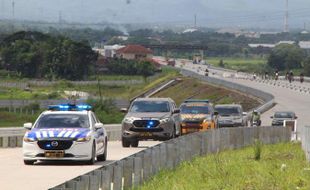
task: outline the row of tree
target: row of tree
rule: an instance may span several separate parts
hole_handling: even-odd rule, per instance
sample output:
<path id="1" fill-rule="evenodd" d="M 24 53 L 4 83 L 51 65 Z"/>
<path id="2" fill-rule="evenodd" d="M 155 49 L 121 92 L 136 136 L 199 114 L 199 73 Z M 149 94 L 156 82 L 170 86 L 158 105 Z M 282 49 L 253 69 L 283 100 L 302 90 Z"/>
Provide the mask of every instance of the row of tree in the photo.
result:
<path id="1" fill-rule="evenodd" d="M 89 45 L 79 42 L 74 41 L 68 38 L 59 36 L 55 37 L 37 32 L 23 32 L 25 31 L 16 33 L 5 38 L 0 45 L 1 67 L 7 70 L 18 72 L 22 77 L 55 79 L 59 78 L 71 80 L 80 80 L 87 77 L 91 72 L 92 67 L 97 59 L 97 54 L 93 51 Z"/>
<path id="2" fill-rule="evenodd" d="M 295 69 L 301 69 L 303 74 L 310 75 L 310 57 L 309 52 L 306 51 L 301 49 L 301 48 L 296 45 L 285 44 L 281 44 L 272 49 L 272 50 L 268 58 L 268 63 L 267 61 L 268 66 L 269 66 L 275 70 L 282 71 L 287 71 Z"/>

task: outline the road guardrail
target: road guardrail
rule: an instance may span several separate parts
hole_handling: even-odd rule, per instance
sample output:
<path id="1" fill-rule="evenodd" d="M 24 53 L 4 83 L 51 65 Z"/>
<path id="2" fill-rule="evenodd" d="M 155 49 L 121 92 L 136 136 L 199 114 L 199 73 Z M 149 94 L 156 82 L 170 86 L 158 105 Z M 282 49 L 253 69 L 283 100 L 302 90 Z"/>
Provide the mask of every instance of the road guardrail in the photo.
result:
<path id="1" fill-rule="evenodd" d="M 253 144 L 256 139 L 265 144 L 273 144 L 283 142 L 289 142 L 291 139 L 291 129 L 284 127 L 257 127 L 249 128 L 241 127 L 239 128 L 222 128 L 199 133 L 194 133 L 164 142 L 155 146 L 144 150 L 123 159 L 89 172 L 50 189 L 51 190 L 65 190 L 69 189 L 74 190 L 86 189 L 97 190 L 101 189 L 106 190 L 112 190 L 130 189 L 138 186 L 163 169 L 174 169 L 182 162 L 191 160 L 197 156 L 202 156 L 221 151 L 231 149 L 239 149 Z"/>

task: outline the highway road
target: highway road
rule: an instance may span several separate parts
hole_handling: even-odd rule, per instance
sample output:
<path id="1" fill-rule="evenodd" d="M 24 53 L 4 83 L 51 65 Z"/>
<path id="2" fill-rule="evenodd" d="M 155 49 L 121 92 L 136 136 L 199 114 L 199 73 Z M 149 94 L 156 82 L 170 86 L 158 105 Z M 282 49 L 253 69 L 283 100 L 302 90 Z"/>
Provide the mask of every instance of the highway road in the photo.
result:
<path id="1" fill-rule="evenodd" d="M 225 75 L 234 74 L 236 73 L 230 73 L 227 71 L 223 71 L 215 69 L 209 69 L 211 77 L 221 78 L 221 79 L 243 85 L 250 87 L 267 92 L 275 96 L 275 100 L 276 104 L 272 109 L 266 112 L 262 116 L 262 124 L 266 126 L 271 126 L 271 117 L 275 111 L 295 111 L 298 117 L 297 124 L 297 130 L 300 134 L 302 129 L 305 125 L 310 125 L 309 113 L 310 109 L 309 107 L 310 103 L 310 94 L 308 93 L 301 92 L 298 90 L 288 88 L 285 88 L 281 86 L 276 86 L 264 83 L 260 83 L 256 81 L 234 78 L 224 78 Z M 182 60 L 178 60 L 176 66 L 185 69 L 190 70 L 202 75 L 205 73 L 203 71 L 208 67 L 205 65 L 201 65 L 193 64 L 189 61 Z M 298 89 L 299 86 L 303 87 L 310 87 L 310 84 L 308 83 L 301 84 L 297 82 L 295 82 L 292 84 L 297 86 L 295 87 Z M 216 73 L 213 76 L 212 73 Z M 285 83 L 284 81 L 281 83 Z"/>
<path id="2" fill-rule="evenodd" d="M 65 162 L 38 162 L 32 166 L 28 166 L 24 165 L 22 158 L 22 149 L 20 148 L 0 149 L 0 182 L 1 186 L 0 189 L 7 190 L 41 190 L 50 188 L 76 177 L 77 176 L 83 174 L 100 167 L 133 154 L 142 150 L 148 147 L 153 146 L 159 143 L 158 141 L 145 141 L 141 142 L 139 148 L 122 148 L 120 141 L 110 141 L 108 147 L 108 157 L 106 162 L 98 162 L 94 165 L 82 165 L 76 162 L 75 163 Z"/>

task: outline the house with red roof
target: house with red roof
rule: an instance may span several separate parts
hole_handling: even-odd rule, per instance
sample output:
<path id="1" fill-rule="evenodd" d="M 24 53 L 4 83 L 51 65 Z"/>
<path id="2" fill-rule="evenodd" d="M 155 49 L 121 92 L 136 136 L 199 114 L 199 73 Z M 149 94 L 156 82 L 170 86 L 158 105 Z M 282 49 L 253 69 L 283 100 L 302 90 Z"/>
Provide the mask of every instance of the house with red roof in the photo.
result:
<path id="1" fill-rule="evenodd" d="M 153 55 L 153 51 L 140 45 L 128 45 L 124 47 L 117 50 L 116 52 L 116 56 L 119 58 L 121 58 L 130 60 L 137 59 L 135 60 L 148 59 L 152 59 Z"/>

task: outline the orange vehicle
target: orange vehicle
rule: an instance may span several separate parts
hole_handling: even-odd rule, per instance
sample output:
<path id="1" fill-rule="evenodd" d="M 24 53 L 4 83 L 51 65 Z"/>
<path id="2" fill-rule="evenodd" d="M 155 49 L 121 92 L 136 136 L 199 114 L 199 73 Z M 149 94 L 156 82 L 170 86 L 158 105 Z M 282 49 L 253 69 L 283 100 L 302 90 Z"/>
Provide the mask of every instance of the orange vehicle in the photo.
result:
<path id="1" fill-rule="evenodd" d="M 181 104 L 180 108 L 181 126 L 182 135 L 195 132 L 208 130 L 209 129 L 217 128 L 218 123 L 217 120 L 217 112 L 214 111 L 213 107 L 209 102 L 208 100 L 186 100 L 185 102 Z"/>

